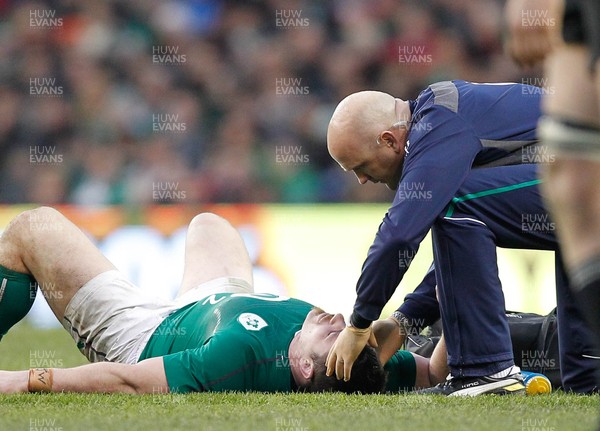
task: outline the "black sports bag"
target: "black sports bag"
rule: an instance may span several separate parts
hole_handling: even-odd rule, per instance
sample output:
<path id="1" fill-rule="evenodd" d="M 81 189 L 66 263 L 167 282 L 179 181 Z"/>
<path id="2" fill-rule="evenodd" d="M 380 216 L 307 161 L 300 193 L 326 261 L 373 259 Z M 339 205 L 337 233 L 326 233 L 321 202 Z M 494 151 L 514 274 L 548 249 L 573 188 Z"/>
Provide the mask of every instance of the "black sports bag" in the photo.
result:
<path id="1" fill-rule="evenodd" d="M 555 389 L 561 387 L 556 311 L 554 308 L 548 315 L 541 315 L 533 313 L 524 313 L 507 311 L 507 315 L 513 348 L 515 364 L 523 370 L 541 373 L 548 377 Z M 430 357 L 436 344 L 439 340 L 442 332 L 441 321 L 438 321 L 418 335 L 409 335 L 405 344 L 405 349 L 426 357 Z"/>

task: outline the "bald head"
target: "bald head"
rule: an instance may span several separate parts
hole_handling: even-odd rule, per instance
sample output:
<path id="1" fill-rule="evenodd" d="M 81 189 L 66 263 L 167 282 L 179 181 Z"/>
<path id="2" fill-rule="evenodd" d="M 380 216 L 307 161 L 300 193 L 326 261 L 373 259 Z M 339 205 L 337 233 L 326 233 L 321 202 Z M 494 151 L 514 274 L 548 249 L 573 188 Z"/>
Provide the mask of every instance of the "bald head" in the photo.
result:
<path id="1" fill-rule="evenodd" d="M 333 158 L 339 161 L 336 155 L 348 151 L 357 151 L 363 146 L 375 145 L 376 136 L 381 132 L 397 121 L 395 115 L 395 102 L 393 96 L 386 93 L 375 91 L 361 91 L 348 96 L 341 101 L 336 108 L 330 121 L 327 134 L 327 143 L 329 152 Z"/>
<path id="2" fill-rule="evenodd" d="M 329 123 L 327 135 L 327 142 L 329 153 L 345 171 L 354 171 L 361 185 L 368 181 L 385 183 L 391 188 L 395 188 L 399 179 L 404 153 L 404 145 L 407 132 L 406 128 L 396 127 L 399 120 L 410 120 L 410 110 L 407 102 L 395 98 L 389 94 L 377 91 L 361 91 L 348 96 L 341 101 L 336 108 Z"/>

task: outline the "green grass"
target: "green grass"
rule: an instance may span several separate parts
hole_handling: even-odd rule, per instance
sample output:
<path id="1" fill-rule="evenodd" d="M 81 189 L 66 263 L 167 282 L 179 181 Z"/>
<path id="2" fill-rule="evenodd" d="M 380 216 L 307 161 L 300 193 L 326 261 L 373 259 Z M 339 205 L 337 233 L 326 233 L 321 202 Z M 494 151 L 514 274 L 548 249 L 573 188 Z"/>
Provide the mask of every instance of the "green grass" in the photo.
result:
<path id="1" fill-rule="evenodd" d="M 437 431 L 466 430 L 571 431 L 595 429 L 599 411 L 600 397 L 568 395 L 560 392 L 546 396 L 530 397 L 499 397 L 489 396 L 465 399 L 403 395 L 366 396 L 334 394 L 309 394 L 209 393 L 185 395 L 148 395 L 144 396 L 57 394 L 25 394 L 0 397 L 0 430 L 56 431 L 79 430 L 89 431 L 98 430 L 235 430 L 309 431 L 324 430 L 400 430 Z M 0 343 L 0 369 L 27 369 L 32 361 L 54 361 L 55 365 L 72 366 L 86 363 L 64 330 L 36 331 L 23 324 L 12 330 Z"/>

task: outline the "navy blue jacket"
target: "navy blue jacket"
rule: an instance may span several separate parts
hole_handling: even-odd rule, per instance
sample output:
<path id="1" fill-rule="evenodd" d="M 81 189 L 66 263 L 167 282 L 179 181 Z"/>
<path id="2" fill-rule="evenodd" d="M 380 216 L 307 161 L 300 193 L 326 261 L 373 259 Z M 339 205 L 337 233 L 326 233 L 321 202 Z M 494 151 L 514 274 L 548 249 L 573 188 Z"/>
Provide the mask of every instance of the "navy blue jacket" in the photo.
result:
<path id="1" fill-rule="evenodd" d="M 461 81 L 447 81 L 430 85 L 413 101 L 408 101 L 412 115 L 406 146 L 406 153 L 401 179 L 392 205 L 386 213 L 363 265 L 356 289 L 357 296 L 351 321 L 356 327 L 364 327 L 378 318 L 400 282 L 424 238 L 438 215 L 449 203 L 472 168 L 536 162 L 531 150 L 537 141 L 536 127 L 540 114 L 540 88 L 511 83 L 493 84 L 478 84 Z M 439 315 L 435 302 L 435 277 L 430 272 L 414 293 L 408 295 L 400 310 L 408 316 L 432 319 Z"/>

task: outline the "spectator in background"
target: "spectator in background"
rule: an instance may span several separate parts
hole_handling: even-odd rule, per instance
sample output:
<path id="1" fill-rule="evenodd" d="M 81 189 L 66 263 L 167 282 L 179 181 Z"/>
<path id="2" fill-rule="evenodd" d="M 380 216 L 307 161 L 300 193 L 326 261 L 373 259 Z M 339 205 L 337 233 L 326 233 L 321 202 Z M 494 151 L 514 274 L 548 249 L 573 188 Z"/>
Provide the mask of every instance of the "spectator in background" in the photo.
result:
<path id="1" fill-rule="evenodd" d="M 152 192 L 156 184 L 176 184 L 190 202 L 296 202 L 389 201 L 392 195 L 375 187 L 360 188 L 338 171 L 324 150 L 327 123 L 336 101 L 363 87 L 414 97 L 428 83 L 450 78 L 480 81 L 522 81 L 517 68 L 503 56 L 499 40 L 502 1 L 437 0 L 397 2 L 390 0 L 282 1 L 248 2 L 229 0 L 185 0 L 162 2 L 107 2 L 32 1 L 11 3 L 0 11 L 2 18 L 0 52 L 0 175 L 0 202 L 111 204 L 173 203 L 177 199 L 156 200 Z M 31 151 L 50 151 L 63 156 L 61 162 L 30 163 Z M 400 58 L 408 52 L 420 54 L 421 58 Z M 291 154 L 299 157 L 284 159 L 280 155 Z"/>

